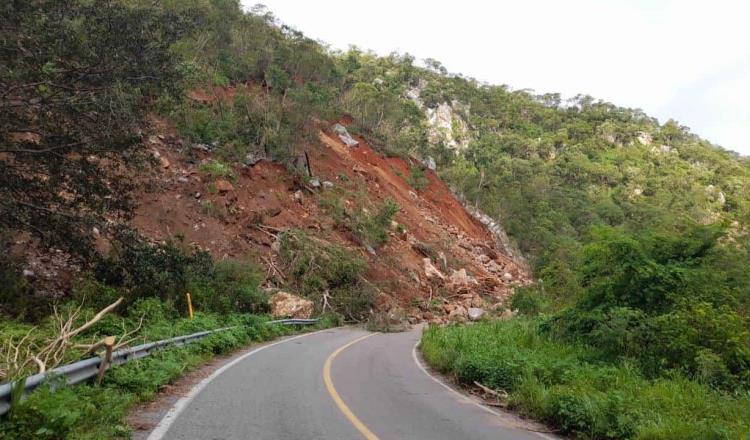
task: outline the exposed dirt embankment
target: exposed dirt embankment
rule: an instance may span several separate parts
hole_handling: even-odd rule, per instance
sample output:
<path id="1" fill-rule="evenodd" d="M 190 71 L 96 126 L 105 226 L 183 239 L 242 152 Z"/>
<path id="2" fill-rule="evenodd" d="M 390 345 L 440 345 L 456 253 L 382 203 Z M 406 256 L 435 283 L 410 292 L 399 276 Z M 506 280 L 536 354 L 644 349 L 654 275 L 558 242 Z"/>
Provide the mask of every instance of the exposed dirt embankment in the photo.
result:
<path id="1" fill-rule="evenodd" d="M 164 121 L 154 121 L 149 143 L 158 164 L 152 171 L 153 183 L 140 197 L 140 206 L 132 222 L 145 236 L 158 241 L 181 235 L 189 245 L 206 250 L 219 259 L 252 259 L 268 270 L 267 284 L 281 287 L 281 276 L 275 276 L 280 266 L 275 236 L 285 229 L 301 229 L 321 240 L 342 245 L 362 255 L 368 262 L 367 281 L 378 288 L 377 307 L 384 309 L 396 307 L 405 310 L 410 321 L 468 318 L 468 308 L 475 307 L 488 311 L 499 310 L 514 286 L 529 283 L 529 275 L 493 246 L 494 241 L 487 228 L 469 214 L 442 181 L 431 170 L 425 170 L 428 184 L 418 191 L 407 182 L 411 167 L 418 165 L 402 158 L 387 158 L 372 149 L 364 139 L 357 137 L 358 147 L 348 147 L 326 126 L 321 126 L 319 141 L 305 147 L 313 176 L 323 184 L 311 186 L 304 178 L 289 172 L 283 165 L 263 160 L 252 166 L 238 166 L 231 169 L 231 177 L 207 173 L 206 167 L 213 159 L 211 153 L 182 141 Z M 337 225 L 322 201 L 335 197 L 346 206 L 355 205 L 374 210 L 389 198 L 400 206 L 387 243 L 375 252 L 358 243 L 349 232 Z"/>

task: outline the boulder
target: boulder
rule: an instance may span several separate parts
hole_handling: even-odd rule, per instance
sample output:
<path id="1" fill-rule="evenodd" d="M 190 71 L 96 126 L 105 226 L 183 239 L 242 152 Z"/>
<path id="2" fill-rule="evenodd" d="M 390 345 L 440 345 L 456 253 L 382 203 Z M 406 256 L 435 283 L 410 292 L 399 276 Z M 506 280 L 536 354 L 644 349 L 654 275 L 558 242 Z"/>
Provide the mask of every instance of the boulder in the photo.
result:
<path id="1" fill-rule="evenodd" d="M 332 126 L 333 132 L 337 134 L 339 138 L 342 142 L 349 147 L 356 147 L 359 145 L 358 141 L 353 138 L 348 132 L 346 128 L 342 125 L 337 123 Z"/>
<path id="2" fill-rule="evenodd" d="M 475 278 L 467 274 L 466 270 L 462 268 L 463 269 L 458 270 L 454 270 L 450 276 L 449 281 L 450 286 L 454 291 L 459 292 L 466 292 L 479 284 Z"/>
<path id="3" fill-rule="evenodd" d="M 445 280 L 445 276 L 434 266 L 430 258 L 423 258 L 424 268 L 425 274 L 427 278 L 437 278 L 441 280 Z"/>
<path id="4" fill-rule="evenodd" d="M 323 188 L 326 189 L 331 189 L 335 186 L 334 185 L 331 181 L 323 181 L 322 184 Z"/>
<path id="5" fill-rule="evenodd" d="M 467 309 L 462 305 L 457 305 L 448 313 L 448 319 L 454 321 L 465 321 L 468 315 Z"/>
<path id="6" fill-rule="evenodd" d="M 297 190 L 293 195 L 293 199 L 299 203 L 302 204 L 304 199 L 303 194 L 301 190 Z"/>
<path id="7" fill-rule="evenodd" d="M 477 321 L 480 319 L 484 316 L 485 312 L 482 308 L 473 307 L 468 309 L 468 316 L 471 321 Z"/>
<path id="8" fill-rule="evenodd" d="M 313 312 L 314 306 L 313 302 L 304 298 L 282 291 L 280 291 L 273 294 L 269 299 L 269 303 L 271 307 L 271 315 L 278 318 L 283 318 L 287 317 L 291 318 L 306 319 L 310 318 Z"/>

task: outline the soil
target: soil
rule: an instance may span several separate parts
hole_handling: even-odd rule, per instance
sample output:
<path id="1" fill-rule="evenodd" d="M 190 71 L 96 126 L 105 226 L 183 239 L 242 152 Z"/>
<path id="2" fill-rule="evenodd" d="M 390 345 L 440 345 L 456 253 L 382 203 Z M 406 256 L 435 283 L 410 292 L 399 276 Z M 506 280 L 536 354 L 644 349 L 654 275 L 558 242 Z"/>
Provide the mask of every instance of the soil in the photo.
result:
<path id="1" fill-rule="evenodd" d="M 422 166 L 416 160 L 385 156 L 374 150 L 364 138 L 355 136 L 360 145 L 350 149 L 330 129 L 330 123 L 319 122 L 318 142 L 312 142 L 303 149 L 308 155 L 312 174 L 320 181 L 333 183 L 316 190 L 282 164 L 264 160 L 252 166 L 235 166 L 232 177 L 213 177 L 201 170 L 201 165 L 213 160 L 211 152 L 189 145 L 163 120 L 152 118 L 148 144 L 156 160 L 143 179 L 149 183 L 138 197 L 140 204 L 131 223 L 146 237 L 160 242 L 180 236 L 187 245 L 208 251 L 217 259 L 250 259 L 268 269 L 267 285 L 282 287 L 282 280 L 274 276 L 274 266 L 280 266 L 273 244 L 278 232 L 288 229 L 301 229 L 320 239 L 345 246 L 367 259 L 370 266 L 365 278 L 381 292 L 376 305 L 380 308 L 402 307 L 411 321 L 444 321 L 454 306 L 481 306 L 489 310 L 500 310 L 514 287 L 530 282 L 529 275 L 496 247 L 490 231 L 467 212 L 445 183 L 431 170 L 424 169 L 429 184 L 418 191 L 405 180 L 413 166 Z M 402 227 L 391 230 L 389 242 L 373 254 L 354 240 L 350 233 L 337 225 L 320 203 L 330 197 L 341 198 L 347 207 L 363 206 L 372 212 L 389 198 L 401 207 L 394 220 Z M 425 254 L 446 278 L 428 277 L 425 271 Z M 451 273 L 465 268 L 470 284 L 450 281 Z M 213 100 L 209 92 L 196 90 L 194 99 Z M 222 89 L 220 99 L 233 93 Z M 461 319 L 464 312 L 460 309 L 453 318 Z"/>

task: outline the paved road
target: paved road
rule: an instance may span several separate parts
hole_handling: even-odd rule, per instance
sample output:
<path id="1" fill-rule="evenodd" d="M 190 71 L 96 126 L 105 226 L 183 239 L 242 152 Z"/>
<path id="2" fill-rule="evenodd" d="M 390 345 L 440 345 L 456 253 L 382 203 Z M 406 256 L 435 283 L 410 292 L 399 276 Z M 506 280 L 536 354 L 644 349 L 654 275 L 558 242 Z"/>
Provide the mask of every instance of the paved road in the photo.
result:
<path id="1" fill-rule="evenodd" d="M 457 393 L 424 371 L 414 355 L 413 349 L 420 336 L 419 328 L 406 333 L 374 334 L 356 329 L 342 328 L 323 331 L 274 344 L 241 359 L 216 376 L 183 400 L 151 435 L 150 440 L 213 440 L 382 439 L 446 440 L 481 439 L 541 439 L 543 435 L 522 429 L 514 417 L 496 413 Z"/>

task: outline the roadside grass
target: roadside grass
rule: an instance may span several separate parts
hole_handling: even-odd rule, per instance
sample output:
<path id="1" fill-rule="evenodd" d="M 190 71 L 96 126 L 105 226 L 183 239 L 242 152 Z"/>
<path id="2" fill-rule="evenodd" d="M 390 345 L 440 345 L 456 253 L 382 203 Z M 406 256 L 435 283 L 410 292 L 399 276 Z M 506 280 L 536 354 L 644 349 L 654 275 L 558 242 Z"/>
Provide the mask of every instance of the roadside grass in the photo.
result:
<path id="1" fill-rule="evenodd" d="M 30 394 L 26 400 L 14 407 L 12 416 L 0 418 L 0 438 L 7 440 L 109 439 L 116 438 L 129 438 L 130 430 L 124 419 L 130 408 L 137 403 L 153 399 L 161 387 L 172 382 L 203 364 L 215 355 L 225 354 L 254 342 L 266 341 L 296 331 L 282 326 L 270 326 L 264 323 L 266 318 L 247 314 L 239 315 L 197 314 L 195 319 L 159 320 L 143 330 L 149 341 L 211 329 L 236 325 L 240 327 L 211 335 L 201 340 L 182 347 L 166 349 L 143 359 L 135 360 L 107 371 L 102 385 L 82 384 L 71 386 L 60 385 L 53 391 L 48 383 Z M 325 317 L 314 329 L 337 325 L 336 317 Z"/>
<path id="2" fill-rule="evenodd" d="M 699 440 L 710 439 L 750 439 L 750 395 L 727 395 L 676 374 L 668 378 L 647 381 L 634 367 L 625 362 L 613 365 L 598 361 L 596 352 L 587 347 L 559 342 L 539 333 L 539 319 L 519 318 L 508 321 L 483 322 L 468 326 L 431 327 L 423 333 L 421 349 L 427 363 L 442 373 L 453 375 L 460 383 L 469 385 L 476 381 L 486 386 L 507 391 L 509 407 L 518 410 L 521 414 L 547 423 L 563 434 L 570 434 L 583 439 Z"/>

